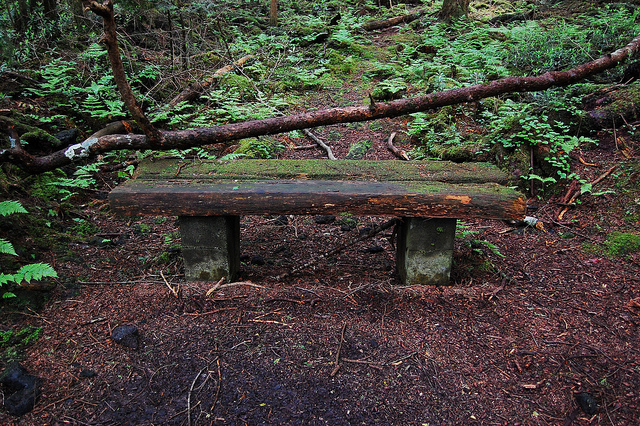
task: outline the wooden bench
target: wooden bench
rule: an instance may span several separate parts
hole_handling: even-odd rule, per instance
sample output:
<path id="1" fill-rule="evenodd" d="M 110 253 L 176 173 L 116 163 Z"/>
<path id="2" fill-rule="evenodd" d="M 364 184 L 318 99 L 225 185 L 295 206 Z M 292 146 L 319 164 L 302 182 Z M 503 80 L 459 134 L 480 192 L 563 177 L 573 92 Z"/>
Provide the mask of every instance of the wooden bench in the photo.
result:
<path id="1" fill-rule="evenodd" d="M 113 211 L 122 215 L 179 216 L 186 279 L 193 281 L 204 280 L 233 279 L 240 268 L 240 215 L 304 215 L 350 213 L 357 215 L 402 217 L 397 239 L 397 268 L 403 284 L 448 284 L 451 267 L 456 219 L 482 218 L 501 219 L 522 219 L 525 214 L 525 199 L 519 192 L 504 186 L 507 177 L 494 166 L 480 163 L 455 163 L 436 161 L 404 162 L 400 161 L 320 160 L 239 160 L 226 162 L 214 161 L 146 160 L 138 168 L 134 178 L 116 187 L 109 196 Z"/>

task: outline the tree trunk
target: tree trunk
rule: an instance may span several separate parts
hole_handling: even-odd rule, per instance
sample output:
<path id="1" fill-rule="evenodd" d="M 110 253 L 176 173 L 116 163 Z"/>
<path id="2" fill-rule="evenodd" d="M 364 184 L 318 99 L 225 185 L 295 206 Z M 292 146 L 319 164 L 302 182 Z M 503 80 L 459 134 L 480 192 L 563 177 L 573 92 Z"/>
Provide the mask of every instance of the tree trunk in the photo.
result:
<path id="1" fill-rule="evenodd" d="M 464 16 L 468 15 L 469 9 L 470 0 L 443 0 L 443 5 L 439 13 L 439 18 L 444 21 L 450 21 L 464 15 Z"/>
<path id="2" fill-rule="evenodd" d="M 277 26 L 278 22 L 277 10 L 278 2 L 277 0 L 271 0 L 270 3 L 270 15 L 269 24 L 272 26 Z"/>

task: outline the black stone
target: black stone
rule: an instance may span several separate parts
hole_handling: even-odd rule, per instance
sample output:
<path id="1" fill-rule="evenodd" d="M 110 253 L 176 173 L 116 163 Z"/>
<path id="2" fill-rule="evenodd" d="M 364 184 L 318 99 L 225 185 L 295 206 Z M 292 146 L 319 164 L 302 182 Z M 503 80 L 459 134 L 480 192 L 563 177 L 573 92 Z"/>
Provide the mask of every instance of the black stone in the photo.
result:
<path id="1" fill-rule="evenodd" d="M 30 374 L 17 362 L 11 362 L 0 376 L 0 384 L 4 385 L 10 394 L 4 401 L 4 408 L 10 415 L 20 416 L 27 413 L 33 409 L 40 395 L 40 379 Z"/>
<path id="2" fill-rule="evenodd" d="M 80 375 L 81 377 L 90 378 L 97 376 L 97 374 L 95 371 L 88 369 L 83 369 L 80 373 Z"/>
<path id="3" fill-rule="evenodd" d="M 316 215 L 314 218 L 315 223 L 320 224 L 329 224 L 333 223 L 336 219 L 337 218 L 333 215 Z"/>
<path id="4" fill-rule="evenodd" d="M 139 336 L 138 327 L 131 325 L 119 325 L 113 329 L 111 337 L 115 342 L 123 346 L 128 347 L 134 349 L 138 349 L 139 345 Z"/>
<path id="5" fill-rule="evenodd" d="M 89 239 L 88 243 L 93 246 L 95 246 L 101 248 L 107 247 L 111 245 L 112 245 L 112 243 L 110 239 L 98 236 L 94 236 Z"/>
<path id="6" fill-rule="evenodd" d="M 360 236 L 363 236 L 369 234 L 372 230 L 372 228 L 367 226 L 366 227 L 360 228 L 359 233 Z"/>
<path id="7" fill-rule="evenodd" d="M 599 405 L 595 397 L 588 392 L 581 392 L 574 395 L 576 401 L 578 405 L 583 412 L 588 415 L 593 415 L 598 412 Z"/>
<path id="8" fill-rule="evenodd" d="M 72 129 L 65 130 L 56 134 L 55 137 L 61 142 L 61 146 L 68 146 L 76 143 L 79 131 L 76 127 Z"/>

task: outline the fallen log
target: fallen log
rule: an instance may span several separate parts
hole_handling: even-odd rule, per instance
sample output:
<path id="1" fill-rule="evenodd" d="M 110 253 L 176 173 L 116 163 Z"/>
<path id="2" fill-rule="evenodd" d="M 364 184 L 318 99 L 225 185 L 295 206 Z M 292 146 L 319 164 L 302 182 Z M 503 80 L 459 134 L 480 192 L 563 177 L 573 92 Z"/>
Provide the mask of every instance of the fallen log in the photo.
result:
<path id="1" fill-rule="evenodd" d="M 41 173 L 110 151 L 122 149 L 142 150 L 147 149 L 163 150 L 187 148 L 217 143 L 229 143 L 236 140 L 341 123 L 358 122 L 401 116 L 456 104 L 477 101 L 481 99 L 511 92 L 529 92 L 546 90 L 552 87 L 560 87 L 572 84 L 616 66 L 640 50 L 640 34 L 624 47 L 595 60 L 565 71 L 551 71 L 535 77 L 509 77 L 487 83 L 433 93 L 423 96 L 359 106 L 340 107 L 296 114 L 210 127 L 176 131 L 161 131 L 159 141 L 140 134 L 108 135 L 97 138 L 91 138 L 46 156 L 39 157 L 30 154 L 18 147 L 0 150 L 0 162 L 11 162 L 32 173 Z"/>
<path id="2" fill-rule="evenodd" d="M 420 17 L 424 15 L 424 12 L 420 11 L 419 12 L 409 13 L 409 14 L 393 17 L 385 20 L 373 21 L 364 24 L 363 29 L 367 31 L 371 31 L 386 28 L 404 23 L 408 23 L 420 18 Z"/>
<path id="3" fill-rule="evenodd" d="M 195 100 L 218 78 L 231 71 L 237 67 L 241 67 L 245 62 L 254 57 L 253 55 L 248 55 L 241 58 L 234 63 L 221 68 L 215 71 L 213 75 L 202 82 L 191 85 L 185 89 L 171 100 L 168 104 L 169 107 L 174 107 L 182 102 Z"/>

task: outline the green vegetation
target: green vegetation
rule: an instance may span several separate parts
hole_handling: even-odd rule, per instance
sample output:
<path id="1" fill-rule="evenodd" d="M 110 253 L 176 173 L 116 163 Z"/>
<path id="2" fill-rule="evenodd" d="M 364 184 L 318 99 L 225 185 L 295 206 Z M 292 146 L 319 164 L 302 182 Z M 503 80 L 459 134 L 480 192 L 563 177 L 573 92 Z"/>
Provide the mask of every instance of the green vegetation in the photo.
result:
<path id="1" fill-rule="evenodd" d="M 344 88 L 366 103 L 369 95 L 379 101 L 487 82 L 511 75 L 537 75 L 546 71 L 567 69 L 622 46 L 640 31 L 640 10 L 619 3 L 585 9 L 584 13 L 526 20 L 493 25 L 487 21 L 496 14 L 524 12 L 541 5 L 536 2 L 475 2 L 472 8 L 475 18 L 437 23 L 432 13 L 401 27 L 390 45 L 376 47 L 362 28 L 367 21 L 395 16 L 407 11 L 403 4 L 390 10 L 366 1 L 367 14 L 361 13 L 362 3 L 348 0 L 317 4 L 313 2 L 280 2 L 279 28 L 267 27 L 265 5 L 245 1 L 241 7 L 228 0 L 217 2 L 215 8 L 207 1 L 197 0 L 178 7 L 174 4 L 124 1 L 115 1 L 118 25 L 132 36 L 121 39 L 125 69 L 135 93 L 155 124 L 166 129 L 194 128 L 275 116 L 298 109 L 323 89 L 335 91 L 341 96 Z M 569 153 L 592 142 L 578 133 L 580 118 L 580 87 L 593 91 L 592 83 L 567 88 L 529 95 L 512 95 L 413 115 L 408 129 L 417 144 L 411 154 L 415 158 L 443 158 L 457 161 L 496 156 L 502 167 L 513 167 L 513 158 L 525 184 L 533 179 L 544 187 L 572 177 L 569 167 Z M 48 19 L 39 7 L 20 21 L 21 33 L 15 31 L 16 20 L 0 20 L 0 55 L 12 68 L 19 69 L 35 59 L 40 66 L 31 75 L 42 83 L 25 89 L 21 95 L 46 100 L 47 112 L 37 110 L 33 118 L 55 130 L 73 123 L 90 130 L 128 115 L 116 89 L 104 47 L 98 43 L 102 30 L 98 22 L 77 21 L 75 6 L 61 2 L 55 19 Z M 216 70 L 241 57 L 250 57 L 243 65 L 214 77 L 200 99 L 165 107 L 183 84 L 176 75 L 188 69 L 191 82 L 205 81 Z M 255 158 L 272 158 L 279 146 L 261 141 L 243 141 L 235 154 Z M 70 190 L 92 184 L 85 174 L 57 184 Z M 174 32 L 172 36 L 154 36 L 178 24 L 191 29 Z M 426 1 L 421 8 L 434 13 L 440 5 Z M 619 78 L 620 69 L 609 72 L 605 77 L 610 83 Z M 336 104 L 353 103 L 345 97 L 333 99 Z"/>
<path id="2" fill-rule="evenodd" d="M 0 290 L 3 298 L 16 297 L 14 292 L 1 288 L 9 283 L 16 285 L 20 285 L 24 282 L 29 283 L 33 280 L 39 280 L 46 277 L 57 277 L 57 273 L 49 264 L 43 263 L 34 263 L 21 266 L 15 273 L 7 273 L 3 271 L 4 267 L 0 270 Z M 2 201 L 0 204 L 0 216 L 4 217 L 14 214 L 27 213 L 26 209 L 17 201 Z M 18 256 L 11 242 L 0 237 L 0 255 Z"/>
<path id="3" fill-rule="evenodd" d="M 10 329 L 6 331 L 0 331 L 0 360 L 6 363 L 12 361 L 20 361 L 22 357 L 21 353 L 23 349 L 33 343 L 40 337 L 42 330 L 40 327 L 26 326 L 19 330 Z"/>
<path id="4" fill-rule="evenodd" d="M 640 235 L 631 233 L 617 232 L 613 232 L 608 235 L 605 244 L 606 250 L 608 255 L 614 257 L 624 256 L 624 255 L 640 251 Z"/>

